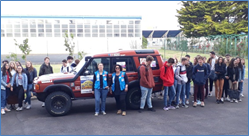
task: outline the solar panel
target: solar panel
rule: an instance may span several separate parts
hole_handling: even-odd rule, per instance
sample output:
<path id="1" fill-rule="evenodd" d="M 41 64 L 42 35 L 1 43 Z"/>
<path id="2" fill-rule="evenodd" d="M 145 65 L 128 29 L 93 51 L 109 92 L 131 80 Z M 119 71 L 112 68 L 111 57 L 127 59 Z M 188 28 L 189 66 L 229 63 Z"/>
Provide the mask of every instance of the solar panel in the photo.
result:
<path id="1" fill-rule="evenodd" d="M 168 31 L 162 30 L 155 30 L 153 34 L 153 38 L 160 38 Z"/>
<path id="2" fill-rule="evenodd" d="M 150 37 L 149 36 L 152 32 L 153 31 L 142 31 L 142 35 L 146 38 Z"/>
<path id="3" fill-rule="evenodd" d="M 180 30 L 170 30 L 168 34 L 167 33 L 167 37 L 175 37 L 182 31 Z"/>

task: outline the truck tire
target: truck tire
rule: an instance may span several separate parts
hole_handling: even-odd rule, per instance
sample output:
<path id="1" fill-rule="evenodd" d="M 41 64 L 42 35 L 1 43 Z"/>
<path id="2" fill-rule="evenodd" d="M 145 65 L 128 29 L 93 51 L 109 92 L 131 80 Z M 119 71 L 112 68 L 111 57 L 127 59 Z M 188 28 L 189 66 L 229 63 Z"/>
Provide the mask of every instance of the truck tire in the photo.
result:
<path id="1" fill-rule="evenodd" d="M 48 113 L 53 116 L 62 116 L 67 114 L 70 110 L 72 106 L 72 101 L 69 95 L 63 92 L 54 92 L 50 94 L 46 97 L 45 104 L 45 106 Z"/>
<path id="2" fill-rule="evenodd" d="M 140 87 L 133 87 L 132 89 L 128 91 L 126 98 L 126 102 L 128 107 L 135 110 L 135 109 L 139 109 L 140 105 L 141 97 L 141 92 L 139 88 Z"/>

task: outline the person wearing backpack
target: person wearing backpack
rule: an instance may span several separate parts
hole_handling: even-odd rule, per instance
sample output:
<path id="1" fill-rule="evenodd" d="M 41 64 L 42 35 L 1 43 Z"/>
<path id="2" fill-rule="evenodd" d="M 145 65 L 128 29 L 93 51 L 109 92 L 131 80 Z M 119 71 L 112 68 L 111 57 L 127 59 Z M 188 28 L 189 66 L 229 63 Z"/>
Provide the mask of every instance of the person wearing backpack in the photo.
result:
<path id="1" fill-rule="evenodd" d="M 150 111 L 155 112 L 155 108 L 154 110 L 152 104 L 151 100 L 151 96 L 153 88 L 155 85 L 154 79 L 153 76 L 152 68 L 150 66 L 152 62 L 155 59 L 151 56 L 147 56 L 145 65 L 141 65 L 139 69 L 140 79 L 139 83 L 140 83 L 141 94 L 141 98 L 140 109 L 138 112 L 140 113 L 144 110 L 145 102 L 146 100 L 147 102 L 149 112 Z"/>
<path id="2" fill-rule="evenodd" d="M 31 107 L 31 93 L 34 87 L 33 82 L 34 78 L 38 77 L 37 76 L 37 70 L 35 69 L 30 61 L 27 61 L 26 63 L 26 67 L 25 71 L 28 79 L 28 85 L 26 93 L 26 98 L 24 102 L 24 104 L 25 106 L 27 102 L 28 104 L 28 106 L 27 104 L 26 109 L 30 109 Z"/>
<path id="3" fill-rule="evenodd" d="M 176 101 L 176 109 L 179 109 L 179 101 L 181 98 L 182 102 L 182 107 L 188 108 L 188 107 L 185 103 L 185 95 L 186 84 L 188 80 L 187 76 L 187 72 L 185 64 L 186 65 L 188 63 L 187 58 L 186 59 L 185 57 L 181 59 L 181 64 L 178 65 L 175 75 L 176 75 L 177 82 L 177 86 Z"/>
<path id="4" fill-rule="evenodd" d="M 18 108 L 15 110 L 20 111 L 22 111 L 23 107 L 22 108 L 23 104 L 24 94 L 27 90 L 28 82 L 27 76 L 22 66 L 20 65 L 18 66 L 17 67 L 17 72 L 14 76 L 13 74 L 13 79 L 11 81 L 11 91 L 13 91 L 13 87 L 16 86 L 15 90 L 16 89 L 18 93 Z"/>
<path id="5" fill-rule="evenodd" d="M 175 62 L 173 58 L 169 58 L 169 60 L 167 61 L 165 61 L 164 66 L 161 67 L 160 72 L 160 77 L 163 81 L 164 91 L 164 106 L 163 110 L 165 110 L 166 111 L 175 109 L 175 107 L 171 106 L 172 101 L 174 98 L 176 91 L 175 93 L 174 80 L 174 73 L 173 68 L 172 66 Z M 167 97 L 169 94 L 169 103 L 167 103 Z"/>

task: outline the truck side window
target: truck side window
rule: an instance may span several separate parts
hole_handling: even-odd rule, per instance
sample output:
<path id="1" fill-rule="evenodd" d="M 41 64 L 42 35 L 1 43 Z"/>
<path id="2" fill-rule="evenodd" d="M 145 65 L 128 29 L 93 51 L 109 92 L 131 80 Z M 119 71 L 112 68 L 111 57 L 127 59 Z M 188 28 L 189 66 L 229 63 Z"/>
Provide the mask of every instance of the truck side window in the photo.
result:
<path id="1" fill-rule="evenodd" d="M 156 56 L 153 56 L 154 60 L 151 64 L 151 66 L 152 70 L 156 70 L 159 69 L 159 64 L 157 59 Z M 146 62 L 146 56 L 144 57 L 140 57 L 138 58 L 141 65 L 143 62 Z"/>
<path id="2" fill-rule="evenodd" d="M 133 61 L 131 57 L 115 57 L 117 58 L 113 58 L 112 60 L 112 64 L 113 68 L 112 66 L 111 70 L 113 73 L 114 69 L 113 69 L 116 64 L 118 64 L 122 66 L 123 70 L 123 71 L 130 72 L 134 72 L 135 70 L 135 66 Z"/>
<path id="3" fill-rule="evenodd" d="M 98 65 L 99 63 L 103 63 L 104 67 L 104 70 L 108 72 L 110 72 L 110 58 L 94 58 L 91 63 L 87 68 L 88 71 L 89 69 L 90 75 L 93 75 L 95 71 L 96 72 L 98 69 Z"/>

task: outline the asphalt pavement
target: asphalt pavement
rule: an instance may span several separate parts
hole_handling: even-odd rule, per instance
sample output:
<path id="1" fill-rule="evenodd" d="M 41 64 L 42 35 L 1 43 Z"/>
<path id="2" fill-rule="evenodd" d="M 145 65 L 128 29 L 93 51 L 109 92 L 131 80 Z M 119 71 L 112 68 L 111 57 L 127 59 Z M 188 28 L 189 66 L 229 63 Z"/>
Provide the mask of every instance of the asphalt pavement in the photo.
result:
<path id="1" fill-rule="evenodd" d="M 225 102 L 224 104 L 215 104 L 214 90 L 212 96 L 205 100 L 205 107 L 203 108 L 199 106 L 195 108 L 192 105 L 192 96 L 189 108 L 182 108 L 174 110 L 166 111 L 163 110 L 163 100 L 153 99 L 153 105 L 157 112 L 144 111 L 143 113 L 139 113 L 135 110 L 127 110 L 127 116 L 116 115 L 116 107 L 114 98 L 107 98 L 106 109 L 107 115 L 100 115 L 97 117 L 94 116 L 94 99 L 80 100 L 74 101 L 71 111 L 68 115 L 60 117 L 53 117 L 48 114 L 45 108 L 40 107 L 42 103 L 37 100 L 32 100 L 32 107 L 29 111 L 25 109 L 21 112 L 13 111 L 1 116 L 1 135 L 248 135 L 248 82 L 246 79 L 244 86 L 244 98 L 242 98 L 242 102 L 236 103 Z"/>

